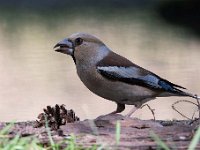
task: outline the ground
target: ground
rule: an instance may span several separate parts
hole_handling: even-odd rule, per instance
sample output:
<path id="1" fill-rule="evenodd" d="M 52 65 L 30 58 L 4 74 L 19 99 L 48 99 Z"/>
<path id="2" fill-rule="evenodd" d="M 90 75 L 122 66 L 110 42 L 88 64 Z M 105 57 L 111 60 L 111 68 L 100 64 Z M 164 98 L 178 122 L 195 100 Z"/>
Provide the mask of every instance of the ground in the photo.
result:
<path id="1" fill-rule="evenodd" d="M 69 135 L 72 133 L 76 136 L 76 143 L 85 147 L 88 147 L 92 145 L 101 145 L 106 148 L 129 149 L 157 149 L 158 147 L 156 141 L 152 137 L 158 136 L 169 147 L 173 149 L 187 149 L 191 141 L 198 126 L 199 121 L 162 121 L 146 120 L 142 120 L 134 118 L 125 118 L 124 116 L 117 114 L 113 115 L 101 116 L 96 119 L 92 120 L 77 121 L 73 123 L 68 123 L 65 125 L 60 126 L 60 129 L 52 131 L 51 132 L 53 138 L 55 142 L 61 141 L 70 137 Z M 48 143 L 49 141 L 45 127 L 34 128 L 34 122 L 19 122 L 14 125 L 9 133 L 9 137 L 14 137 L 18 132 L 22 137 L 25 136 L 34 135 L 38 138 L 41 143 Z M 120 139 L 118 145 L 116 138 L 116 126 L 117 121 L 121 129 L 120 134 Z M 0 129 L 2 129 L 7 123 L 0 123 Z M 200 149 L 200 143 L 197 148 Z"/>

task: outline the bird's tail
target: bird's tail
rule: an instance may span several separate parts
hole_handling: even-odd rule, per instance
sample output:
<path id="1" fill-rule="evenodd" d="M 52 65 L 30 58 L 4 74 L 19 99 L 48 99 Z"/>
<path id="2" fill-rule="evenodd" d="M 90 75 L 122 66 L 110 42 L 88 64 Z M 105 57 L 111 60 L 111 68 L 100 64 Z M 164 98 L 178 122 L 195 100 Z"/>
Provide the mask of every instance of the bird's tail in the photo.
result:
<path id="1" fill-rule="evenodd" d="M 185 88 L 179 86 L 174 84 L 172 87 L 173 87 L 171 90 L 171 92 L 178 95 L 179 96 L 184 96 L 191 97 L 197 100 L 200 100 L 200 96 L 196 95 L 198 94 L 194 94 L 187 92 L 186 92 L 180 89 L 180 88 L 185 89 Z"/>
<path id="2" fill-rule="evenodd" d="M 180 95 L 181 96 L 186 96 L 191 97 L 197 100 L 200 100 L 200 96 L 199 96 L 196 94 L 189 93 L 176 88 L 175 89 L 176 93 Z"/>
<path id="3" fill-rule="evenodd" d="M 161 86 L 161 88 L 173 95 L 169 95 L 171 96 L 182 96 L 191 97 L 197 100 L 200 100 L 200 96 L 196 95 L 198 94 L 192 94 L 184 91 L 182 91 L 187 89 L 179 85 L 173 83 L 169 81 L 164 79 L 160 79 L 158 83 L 159 86 Z"/>
<path id="4" fill-rule="evenodd" d="M 196 94 L 191 97 L 194 98 L 198 100 L 200 100 L 200 96 L 199 96 Z"/>

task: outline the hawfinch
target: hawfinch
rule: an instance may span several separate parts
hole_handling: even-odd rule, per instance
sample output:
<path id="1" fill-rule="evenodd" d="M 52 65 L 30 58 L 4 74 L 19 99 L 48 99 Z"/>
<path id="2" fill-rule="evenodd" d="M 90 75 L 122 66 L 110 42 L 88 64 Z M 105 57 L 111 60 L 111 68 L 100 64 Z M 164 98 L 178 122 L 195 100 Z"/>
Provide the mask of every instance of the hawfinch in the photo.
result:
<path id="1" fill-rule="evenodd" d="M 142 106 L 142 104 L 157 97 L 178 96 L 186 96 L 194 98 L 198 98 L 197 96 L 183 91 L 180 89 L 186 89 L 183 87 L 175 84 L 133 63 L 127 59 L 115 53 L 110 49 L 100 40 L 96 37 L 92 35 L 85 33 L 76 33 L 67 38 L 61 41 L 55 45 L 55 51 L 63 53 L 72 56 L 74 62 L 76 66 L 78 76 L 87 88 L 94 93 L 108 100 L 116 102 L 118 108 L 111 113 L 113 114 L 122 112 L 125 108 L 125 104 L 135 106 L 126 116 L 131 116 L 134 112 L 136 110 Z"/>

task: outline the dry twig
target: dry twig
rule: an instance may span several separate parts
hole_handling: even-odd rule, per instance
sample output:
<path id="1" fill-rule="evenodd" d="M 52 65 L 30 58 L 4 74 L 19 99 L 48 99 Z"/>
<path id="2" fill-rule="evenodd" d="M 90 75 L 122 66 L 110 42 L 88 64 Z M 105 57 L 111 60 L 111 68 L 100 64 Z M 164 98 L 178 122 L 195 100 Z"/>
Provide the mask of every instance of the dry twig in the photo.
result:
<path id="1" fill-rule="evenodd" d="M 155 109 L 153 109 L 147 104 L 145 104 L 141 106 L 141 110 L 144 106 L 147 106 L 151 112 L 153 116 L 153 120 L 155 121 L 155 112 L 154 114 Z"/>
<path id="2" fill-rule="evenodd" d="M 172 104 L 172 108 L 181 115 L 181 116 L 190 120 L 194 120 L 193 119 L 194 114 L 193 113 L 192 119 L 188 117 L 179 111 L 175 106 L 177 104 L 181 102 L 185 102 L 193 104 L 199 108 L 198 104 L 195 103 L 188 100 L 180 100 L 176 101 L 176 102 Z M 199 110 L 199 112 L 200 112 L 200 111 Z"/>
<path id="3" fill-rule="evenodd" d="M 197 96 L 199 95 L 195 95 L 197 101 L 199 114 L 199 125 L 200 123 L 200 101 L 199 103 L 200 97 Z"/>

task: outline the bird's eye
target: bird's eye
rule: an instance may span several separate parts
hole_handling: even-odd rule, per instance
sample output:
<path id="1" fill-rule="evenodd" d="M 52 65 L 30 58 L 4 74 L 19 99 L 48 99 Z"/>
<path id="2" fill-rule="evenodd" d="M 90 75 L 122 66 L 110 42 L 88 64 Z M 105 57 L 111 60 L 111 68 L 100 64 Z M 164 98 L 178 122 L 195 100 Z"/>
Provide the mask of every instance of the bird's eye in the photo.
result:
<path id="1" fill-rule="evenodd" d="M 75 45 L 78 46 L 82 44 L 83 43 L 83 39 L 81 38 L 77 38 L 75 41 Z"/>

